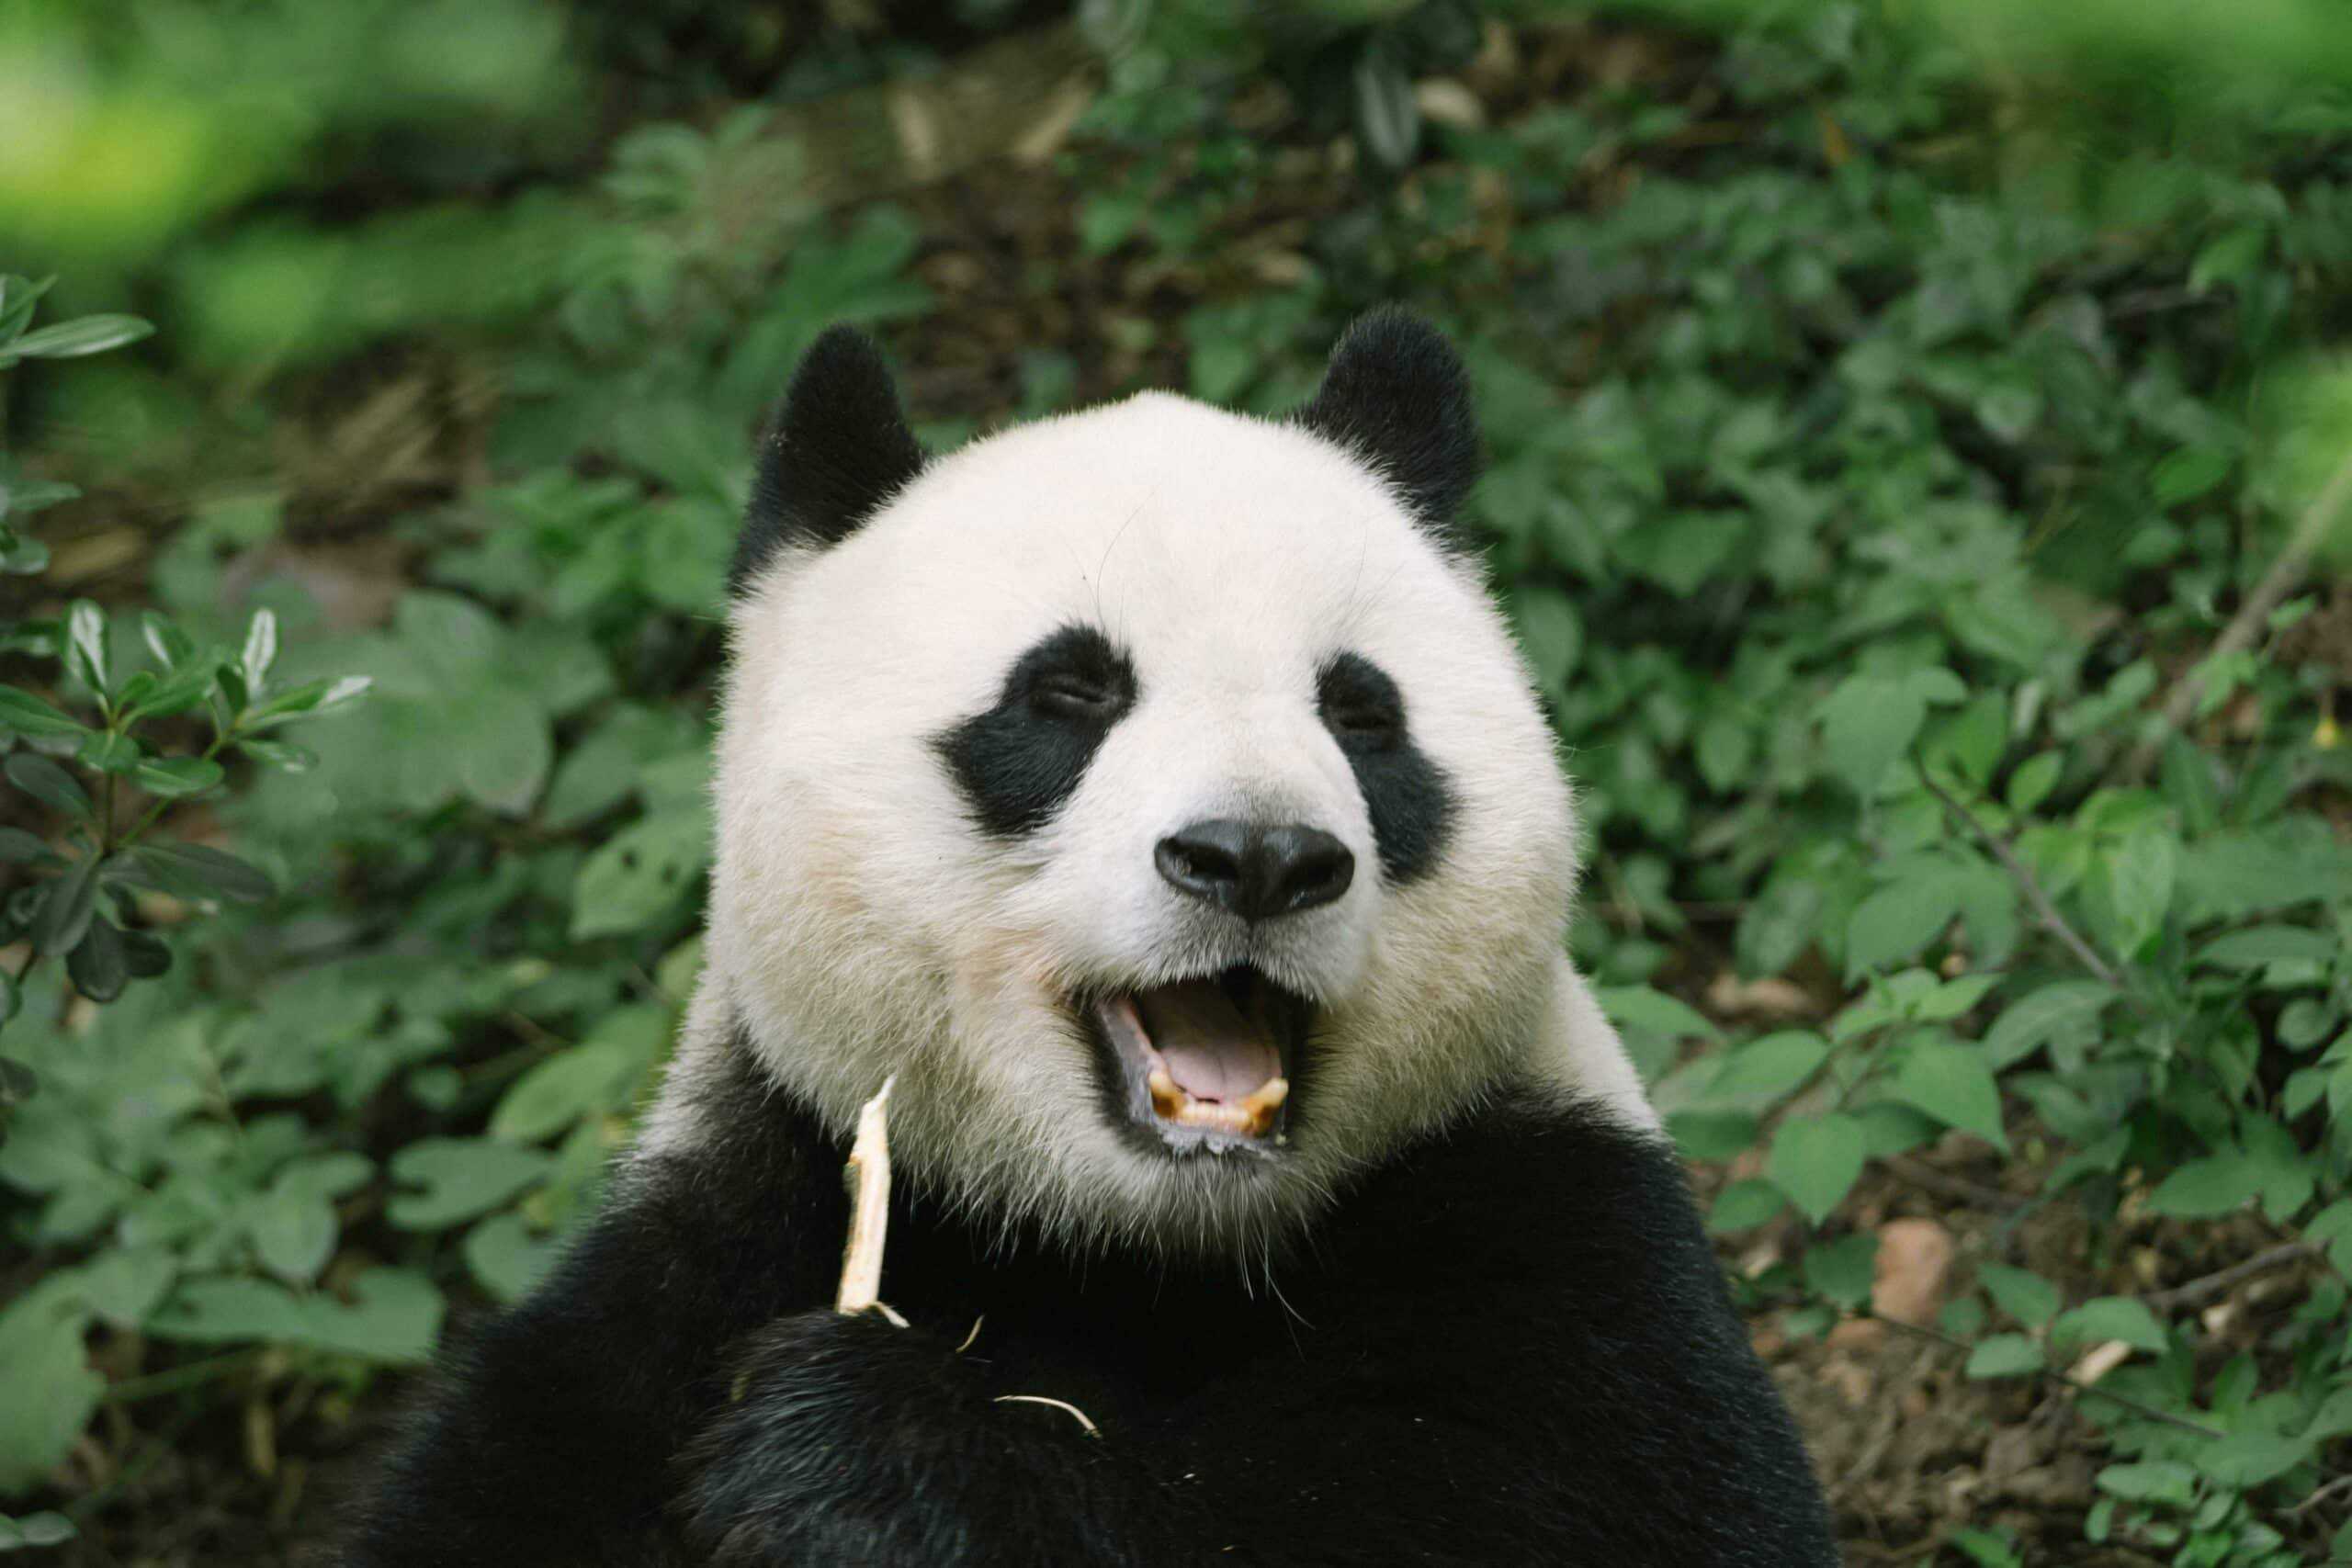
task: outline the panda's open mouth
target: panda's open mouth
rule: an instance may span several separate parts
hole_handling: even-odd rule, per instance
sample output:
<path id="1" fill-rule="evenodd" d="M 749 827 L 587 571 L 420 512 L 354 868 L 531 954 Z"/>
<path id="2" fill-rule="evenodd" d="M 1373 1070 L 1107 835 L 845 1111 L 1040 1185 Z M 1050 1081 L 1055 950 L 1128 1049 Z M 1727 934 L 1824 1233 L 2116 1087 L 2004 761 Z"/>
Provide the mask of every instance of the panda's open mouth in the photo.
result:
<path id="1" fill-rule="evenodd" d="M 1085 1009 L 1111 1069 L 1110 1097 L 1133 1126 L 1151 1131 L 1174 1152 L 1268 1149 L 1280 1145 L 1291 1107 L 1299 1048 L 1313 1017 L 1313 1006 L 1245 964 L 1208 976 L 1143 989 L 1099 995 Z"/>

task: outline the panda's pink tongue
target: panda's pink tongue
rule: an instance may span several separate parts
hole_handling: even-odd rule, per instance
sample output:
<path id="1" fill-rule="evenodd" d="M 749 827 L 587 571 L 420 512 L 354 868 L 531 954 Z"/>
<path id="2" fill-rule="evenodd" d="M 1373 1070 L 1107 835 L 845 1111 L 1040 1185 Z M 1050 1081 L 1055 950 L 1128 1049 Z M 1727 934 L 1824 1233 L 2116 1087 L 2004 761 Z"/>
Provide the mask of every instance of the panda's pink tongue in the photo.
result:
<path id="1" fill-rule="evenodd" d="M 1238 1103 L 1281 1075 L 1281 1059 L 1268 1021 L 1255 1008 L 1245 1011 L 1214 981 L 1195 979 L 1136 994 L 1136 1004 L 1145 1028 L 1175 1082 L 1195 1100 L 1228 1104 Z"/>

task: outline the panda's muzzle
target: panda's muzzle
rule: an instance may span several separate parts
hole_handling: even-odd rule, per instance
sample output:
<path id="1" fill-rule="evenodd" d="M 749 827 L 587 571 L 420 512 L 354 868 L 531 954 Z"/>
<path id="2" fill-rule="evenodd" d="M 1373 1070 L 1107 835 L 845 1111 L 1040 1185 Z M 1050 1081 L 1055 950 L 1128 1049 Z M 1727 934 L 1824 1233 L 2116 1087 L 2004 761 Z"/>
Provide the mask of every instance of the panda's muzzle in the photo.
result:
<path id="1" fill-rule="evenodd" d="M 1248 965 L 1234 965 L 1216 975 L 1096 997 L 1088 1010 L 1112 1074 L 1111 1097 L 1132 1125 L 1154 1132 L 1173 1151 L 1222 1153 L 1244 1147 L 1264 1150 L 1280 1145 L 1292 1095 L 1293 1075 L 1313 1007 Z"/>

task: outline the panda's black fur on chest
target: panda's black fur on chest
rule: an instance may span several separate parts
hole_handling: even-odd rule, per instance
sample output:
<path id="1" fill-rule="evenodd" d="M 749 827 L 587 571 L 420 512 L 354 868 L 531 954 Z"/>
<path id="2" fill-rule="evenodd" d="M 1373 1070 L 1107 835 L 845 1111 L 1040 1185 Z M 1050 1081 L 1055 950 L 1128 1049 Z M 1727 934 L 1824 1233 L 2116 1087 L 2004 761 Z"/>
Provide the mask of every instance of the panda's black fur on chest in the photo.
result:
<path id="1" fill-rule="evenodd" d="M 357 1509 L 343 1559 L 354 1568 L 1527 1563 L 1662 1568 L 1831 1563 L 1836 1551 L 1802 1445 L 1734 1314 L 1679 1168 L 1616 1037 L 1562 951 L 1577 858 L 1574 808 L 1540 705 L 1453 521 L 1476 470 L 1463 367 L 1437 333 L 1392 311 L 1350 333 L 1317 397 L 1287 422 L 1253 421 L 1158 395 L 1000 434 L 941 459 L 916 446 L 872 345 L 836 332 L 813 347 L 769 436 L 734 570 L 707 964 L 674 1062 L 601 1208 L 530 1297 L 466 1337 Z M 906 1324 L 831 1311 L 847 1224 L 843 1135 L 887 1077 L 898 1167 L 881 1293 Z"/>
<path id="2" fill-rule="evenodd" d="M 1804 1451 L 1732 1312 L 1678 1168 L 1659 1147 L 1592 1121 L 1501 1104 L 1374 1174 L 1304 1250 L 1261 1273 L 1072 1257 L 952 1217 L 903 1191 L 890 1223 L 886 1289 L 910 1327 L 829 1311 L 846 1224 L 841 1145 L 801 1110 L 763 1094 L 746 1055 L 727 1122 L 703 1151 L 639 1168 L 545 1290 L 483 1334 L 453 1369 L 470 1395 L 425 1417 L 382 1488 L 359 1563 L 1391 1563 L 1797 1564 L 1833 1562 Z"/>

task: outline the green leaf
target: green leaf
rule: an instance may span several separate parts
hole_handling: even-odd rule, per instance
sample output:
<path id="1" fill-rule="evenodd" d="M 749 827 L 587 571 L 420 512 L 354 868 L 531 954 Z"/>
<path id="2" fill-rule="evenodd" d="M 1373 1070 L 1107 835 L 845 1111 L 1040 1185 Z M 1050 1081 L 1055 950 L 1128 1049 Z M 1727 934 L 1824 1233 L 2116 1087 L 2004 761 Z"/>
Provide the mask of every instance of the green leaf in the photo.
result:
<path id="1" fill-rule="evenodd" d="M 1732 1050 L 1707 1086 L 1707 1099 L 1767 1103 L 1795 1089 L 1827 1059 L 1831 1046 L 1817 1034 L 1804 1031 L 1788 1031 L 1767 1035 Z"/>
<path id="2" fill-rule="evenodd" d="M 55 956 L 74 951 L 85 936 L 95 914 L 98 863 L 94 856 L 76 861 L 43 889 L 40 906 L 28 932 L 36 950 L 45 956 Z"/>
<path id="3" fill-rule="evenodd" d="M 216 685 L 216 667 L 209 659 L 197 659 L 176 669 L 141 695 L 131 700 L 126 691 L 125 716 L 127 720 L 167 716 L 187 711 L 202 703 Z"/>
<path id="4" fill-rule="evenodd" d="M 107 351 L 144 339 L 155 330 L 151 322 L 127 314 L 107 313 L 81 317 L 30 333 L 0 348 L 0 369 L 24 358 L 62 358 L 81 356 Z"/>
<path id="5" fill-rule="evenodd" d="M 560 1239 L 537 1235 L 521 1214 L 510 1212 L 491 1215 L 468 1231 L 462 1250 L 469 1272 L 491 1296 L 509 1304 L 524 1297 L 550 1269 L 562 1250 Z"/>
<path id="6" fill-rule="evenodd" d="M 1876 675 L 1853 675 L 1841 682 L 1824 705 L 1821 713 L 1828 761 L 1856 792 L 1866 798 L 1874 795 L 1893 764 L 1905 754 L 1924 722 L 1928 701 L 1919 689 L 1909 682 Z"/>
<path id="7" fill-rule="evenodd" d="M 2099 1490 L 2130 1501 L 2156 1503 L 2185 1510 L 2196 1503 L 2196 1473 L 2187 1465 L 2165 1461 L 2109 1465 L 2098 1473 L 2096 1483 Z"/>
<path id="8" fill-rule="evenodd" d="M 159 663 L 167 670 L 174 670 L 197 651 L 193 640 L 171 620 L 154 610 L 143 610 L 140 617 L 142 638 Z"/>
<path id="9" fill-rule="evenodd" d="M 149 760 L 139 764 L 132 773 L 133 782 L 154 795 L 165 798 L 181 798 L 198 795 L 221 784 L 226 773 L 219 762 L 196 756 Z"/>
<path id="10" fill-rule="evenodd" d="M 38 1483 L 67 1454 L 88 1424 L 105 1387 L 104 1379 L 87 1366 L 83 1341 L 89 1314 L 73 1283 L 62 1276 L 28 1290 L 0 1314 L 0 1494 L 20 1493 Z"/>
<path id="11" fill-rule="evenodd" d="M 1540 684 L 1548 692 L 1563 691 L 1581 655 L 1584 633 L 1580 616 L 1566 594 L 1555 588 L 1524 582 L 1512 592 L 1510 604 L 1520 638 Z"/>
<path id="12" fill-rule="evenodd" d="M 1857 906 L 1848 923 L 1846 961 L 1849 979 L 1914 955 L 1948 928 L 1960 913 L 1969 886 L 1965 877 L 1955 869 L 1914 874 L 1878 890 Z"/>
<path id="13" fill-rule="evenodd" d="M 2009 807 L 2019 816 L 2028 815 L 2046 797 L 2062 777 L 2064 759 L 2059 753 L 2048 752 L 2037 756 L 2021 764 L 2011 776 L 2006 793 Z"/>
<path id="14" fill-rule="evenodd" d="M 0 862 L 36 864 L 63 863 L 62 858 L 37 835 L 18 828 L 0 827 Z"/>
<path id="15" fill-rule="evenodd" d="M 2149 1207 L 2157 1213 L 2186 1218 L 2209 1218 L 2233 1212 L 2253 1200 L 2263 1190 L 2265 1168 L 2240 1151 L 2190 1161 L 2177 1168 L 2162 1182 L 2149 1199 Z"/>
<path id="16" fill-rule="evenodd" d="M 19 751 L 9 754 L 5 764 L 6 776 L 18 789 L 57 810 L 87 823 L 96 815 L 90 798 L 68 772 L 50 759 L 31 752 Z"/>
<path id="17" fill-rule="evenodd" d="M 70 672 L 101 696 L 109 694 L 110 683 L 107 649 L 107 626 L 104 612 L 92 601 L 75 600 L 69 607 L 66 621 L 68 637 L 67 666 Z"/>
<path id="18" fill-rule="evenodd" d="M 13 342 L 26 331 L 40 299 L 56 283 L 55 276 L 37 280 L 15 275 L 0 275 L 0 346 Z"/>
<path id="19" fill-rule="evenodd" d="M 546 1152 L 478 1139 L 427 1138 L 405 1146 L 390 1160 L 390 1172 L 398 1181 L 422 1190 L 394 1193 L 387 1213 L 394 1225 L 410 1230 L 440 1230 L 497 1209 L 546 1178 L 555 1162 Z"/>
<path id="20" fill-rule="evenodd" d="M 1960 1018 L 1974 1008 L 1999 979 L 1996 975 L 1979 974 L 1962 976 L 1942 983 L 1908 1008 L 1909 1017 L 1919 1022 L 1942 1022 Z"/>
<path id="21" fill-rule="evenodd" d="M 161 1337 L 198 1342 L 257 1341 L 280 1343 L 300 1339 L 302 1316 L 297 1300 L 280 1285 L 253 1277 L 216 1277 L 183 1280 L 149 1320 L 148 1332 Z"/>
<path id="22" fill-rule="evenodd" d="M 693 887 L 709 858 L 708 829 L 706 814 L 698 810 L 652 814 L 628 827 L 594 852 L 582 866 L 574 889 L 571 936 L 583 939 L 638 930 L 678 907 Z"/>
<path id="23" fill-rule="evenodd" d="M 1758 1129 L 1756 1116 L 1745 1111 L 1684 1109 L 1667 1113 L 1668 1129 L 1687 1159 L 1711 1161 L 1729 1160 L 1747 1151 L 1755 1143 Z"/>
<path id="24" fill-rule="evenodd" d="M 315 1280 L 332 1257 L 339 1228 L 333 1204 L 300 1182 L 276 1182 L 255 1203 L 246 1217 L 246 1232 L 265 1269 L 289 1283 L 306 1284 Z"/>
<path id="25" fill-rule="evenodd" d="M 347 1306 L 322 1295 L 306 1300 L 300 1341 L 311 1347 L 382 1362 L 414 1365 L 430 1360 L 444 1309 L 442 1293 L 424 1274 L 408 1269 L 377 1267 L 356 1276 L 350 1287 L 355 1301 Z"/>
<path id="26" fill-rule="evenodd" d="M 1849 1312 L 1866 1311 L 1871 1297 L 1879 1240 L 1874 1234 L 1861 1233 L 1808 1248 L 1804 1258 L 1804 1272 L 1808 1287 L 1819 1295 Z"/>
<path id="27" fill-rule="evenodd" d="M 179 1266 L 175 1251 L 166 1246 L 116 1246 L 101 1253 L 82 1269 L 82 1288 L 85 1300 L 100 1317 L 120 1329 L 139 1329 L 172 1285 Z"/>
<path id="28" fill-rule="evenodd" d="M 277 618 L 273 610 L 264 607 L 254 611 L 251 618 L 240 660 L 240 669 L 250 697 L 258 697 L 264 690 L 267 672 L 276 660 L 278 645 L 278 630 Z"/>
<path id="29" fill-rule="evenodd" d="M 67 975 L 77 991 L 91 1001 L 103 1004 L 119 998 L 129 978 L 124 945 L 118 929 L 102 917 L 93 916 L 82 939 L 72 948 L 67 959 Z"/>
<path id="30" fill-rule="evenodd" d="M 2169 907 L 2178 867 L 2179 845 L 2170 829 L 2152 825 L 2132 833 L 2106 858 L 2105 866 L 2110 900 L 2120 921 L 2121 953 L 2127 957 L 2136 956 L 2161 932 Z"/>
<path id="31" fill-rule="evenodd" d="M 2341 952 L 2338 943 L 2326 933 L 2304 928 L 2278 925 L 2261 925 L 2230 932 L 2205 943 L 2196 953 L 2196 963 L 2229 967 L 2259 968 L 2273 963 L 2311 963 L 2327 966 Z"/>
<path id="32" fill-rule="evenodd" d="M 275 887 L 265 874 L 233 856 L 208 847 L 174 840 L 145 840 L 126 853 L 169 887 L 192 889 L 196 897 L 220 897 L 235 902 L 262 903 L 275 895 Z"/>
<path id="33" fill-rule="evenodd" d="M 1717 1029 L 1701 1013 L 1678 998 L 1646 986 L 1596 988 L 1595 998 L 1607 1017 L 1619 1027 L 1643 1030 L 1669 1038 L 1719 1039 Z"/>
<path id="34" fill-rule="evenodd" d="M 96 771 L 121 775 L 130 774 L 139 764 L 143 753 L 138 743 L 128 736 L 118 733 L 107 732 L 91 734 L 77 750 L 75 760 L 84 766 Z"/>
<path id="35" fill-rule="evenodd" d="M 0 1551 L 26 1547 L 38 1548 L 58 1545 L 77 1539 L 78 1529 L 67 1516 L 51 1510 L 41 1510 L 15 1520 L 0 1515 Z"/>
<path id="36" fill-rule="evenodd" d="M 634 1055 L 614 1043 L 591 1041 L 566 1050 L 532 1067 L 507 1090 L 490 1120 L 491 1136 L 510 1143 L 533 1143 L 567 1128 L 583 1117 L 616 1110 L 643 1064 Z"/>
<path id="37" fill-rule="evenodd" d="M 2169 1337 L 2164 1326 L 2145 1303 L 2132 1297 L 2110 1296 L 2096 1298 L 2060 1315 L 2052 1325 L 2052 1338 L 2055 1344 L 2092 1344 L 2117 1340 L 2149 1353 L 2161 1354 L 2169 1348 Z"/>
<path id="38" fill-rule="evenodd" d="M 80 736 L 90 733 L 88 728 L 58 708 L 29 693 L 9 686 L 0 686 L 0 724 L 26 737 Z"/>
<path id="39" fill-rule="evenodd" d="M 1987 1065 L 1996 1071 L 2020 1060 L 2048 1043 L 2092 1032 L 2102 1011 L 2119 995 L 2112 988 L 2098 981 L 2067 980 L 2047 984 L 2007 1007 L 1986 1032 L 1983 1043 Z"/>
<path id="40" fill-rule="evenodd" d="M 428 1359 L 444 1304 L 438 1292 L 424 1276 L 407 1270 L 376 1268 L 356 1276 L 350 1287 L 356 1301 L 348 1305 L 322 1292 L 298 1298 L 279 1284 L 250 1277 L 216 1278 L 184 1281 L 150 1321 L 150 1332 L 161 1337 L 202 1342 L 258 1342 L 299 1345 L 375 1360 L 414 1363 Z"/>
<path id="41" fill-rule="evenodd" d="M 1867 1140 L 1863 1126 L 1850 1115 L 1834 1113 L 1818 1118 L 1789 1121 L 1777 1129 L 1765 1172 L 1815 1224 L 1825 1220 L 1838 1206 L 1860 1174 L 1866 1158 Z"/>
<path id="42" fill-rule="evenodd" d="M 1724 1235 L 1747 1230 L 1770 1221 L 1786 1206 L 1786 1198 L 1777 1187 L 1762 1179 L 1747 1179 L 1729 1183 L 1717 1197 L 1706 1223 L 1711 1233 Z"/>
<path id="43" fill-rule="evenodd" d="M 2040 1329 L 2053 1321 L 2063 1305 L 2063 1296 L 2057 1287 L 2030 1271 L 2005 1265 L 1986 1263 L 1978 1268 L 1978 1281 L 2002 1310 L 2029 1328 Z"/>
<path id="44" fill-rule="evenodd" d="M 282 693 L 255 707 L 246 716 L 245 728 L 268 728 L 299 716 L 321 716 L 347 707 L 373 687 L 373 676 L 354 675 L 327 680 L 313 681 Z"/>
<path id="45" fill-rule="evenodd" d="M 1411 80 L 1381 46 L 1376 34 L 1360 55 L 1354 73 L 1357 125 L 1367 150 L 1379 164 L 1393 169 L 1405 167 L 1411 162 L 1419 141 L 1419 115 Z"/>
<path id="46" fill-rule="evenodd" d="M 2308 1437 L 2292 1437 L 2263 1431 L 2243 1431 L 2227 1434 L 2220 1441 L 2198 1446 L 2193 1454 L 2197 1468 L 2204 1474 L 2232 1488 L 2248 1489 L 2267 1484 L 2314 1458 L 2317 1444 Z"/>
<path id="47" fill-rule="evenodd" d="M 528 812 L 553 766 L 554 748 L 548 721 L 535 701 L 519 692 L 492 689 L 450 705 L 451 723 L 447 741 L 458 755 L 459 779 L 466 793 L 485 807 L 514 817 Z"/>
<path id="48" fill-rule="evenodd" d="M 2151 486 L 2157 507 L 2167 509 L 2204 496 L 2220 485 L 2227 477 L 2234 464 L 2231 454 L 2218 447 L 2189 446 L 2176 451 L 2158 463 L 2151 473 Z"/>
<path id="49" fill-rule="evenodd" d="M 242 753 L 279 771 L 297 774 L 309 772 L 317 766 L 320 760 L 318 754 L 308 748 L 291 743 L 257 739 L 248 739 L 238 742 L 238 749 Z"/>
<path id="50" fill-rule="evenodd" d="M 1906 1102 L 1952 1126 L 1974 1134 L 2001 1148 L 2007 1148 L 2002 1116 L 2000 1093 L 1986 1058 L 1980 1050 L 1949 1041 L 1917 1040 L 1907 1048 L 1894 1077 L 1894 1092 Z"/>
<path id="51" fill-rule="evenodd" d="M 2003 1334 L 1989 1337 L 1973 1347 L 1966 1366 L 1966 1375 L 1973 1379 L 1990 1379 L 2025 1375 L 2040 1371 L 2045 1364 L 2042 1348 L 2027 1335 Z"/>

